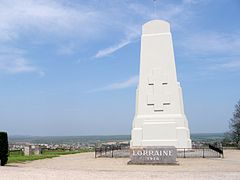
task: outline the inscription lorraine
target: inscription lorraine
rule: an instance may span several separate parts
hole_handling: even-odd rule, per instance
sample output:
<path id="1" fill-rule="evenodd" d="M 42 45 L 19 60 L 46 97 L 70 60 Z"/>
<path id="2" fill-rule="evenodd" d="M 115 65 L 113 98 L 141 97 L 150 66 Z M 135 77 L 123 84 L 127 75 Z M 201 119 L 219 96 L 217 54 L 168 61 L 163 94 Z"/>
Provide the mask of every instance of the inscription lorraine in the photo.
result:
<path id="1" fill-rule="evenodd" d="M 134 150 L 133 148 L 132 155 L 135 156 L 172 156 L 173 154 L 173 150 Z"/>
<path id="2" fill-rule="evenodd" d="M 177 151 L 175 147 L 171 146 L 167 146 L 169 147 L 141 147 L 131 148 L 130 152 L 130 156 L 131 160 L 130 160 L 129 164 L 176 164 Z"/>

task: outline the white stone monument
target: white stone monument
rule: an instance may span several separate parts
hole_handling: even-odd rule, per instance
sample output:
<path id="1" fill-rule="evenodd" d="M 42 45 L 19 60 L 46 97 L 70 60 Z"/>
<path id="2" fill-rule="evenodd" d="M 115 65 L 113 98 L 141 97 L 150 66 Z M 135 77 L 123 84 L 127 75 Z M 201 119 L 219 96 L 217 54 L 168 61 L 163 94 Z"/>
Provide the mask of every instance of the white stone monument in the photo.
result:
<path id="1" fill-rule="evenodd" d="M 152 20 L 143 25 L 142 30 L 141 44 L 139 85 L 136 91 L 136 110 L 131 135 L 131 143 L 130 141 L 131 148 L 137 147 L 156 146 L 174 146 L 177 148 L 191 148 L 190 131 L 189 133 L 188 122 L 185 115 L 181 87 L 177 79 L 174 55 L 171 32 L 170 31 L 170 25 L 168 22 L 160 20 Z"/>

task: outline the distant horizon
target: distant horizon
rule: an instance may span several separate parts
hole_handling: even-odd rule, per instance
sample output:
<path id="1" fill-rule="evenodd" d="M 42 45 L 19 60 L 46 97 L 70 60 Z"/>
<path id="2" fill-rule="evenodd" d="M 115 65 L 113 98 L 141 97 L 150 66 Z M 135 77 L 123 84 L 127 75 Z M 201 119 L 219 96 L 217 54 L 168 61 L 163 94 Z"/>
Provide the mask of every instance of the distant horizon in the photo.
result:
<path id="1" fill-rule="evenodd" d="M 28 137 L 70 137 L 85 136 L 131 136 L 131 134 L 122 134 L 110 135 L 112 134 L 106 135 L 9 135 L 8 133 L 8 136 L 13 136 L 11 137 L 16 136 L 17 136 L 21 137 L 19 136 L 25 137 L 23 136 Z M 206 134 L 224 134 L 228 132 L 212 132 L 210 133 L 190 133 L 190 135 Z"/>

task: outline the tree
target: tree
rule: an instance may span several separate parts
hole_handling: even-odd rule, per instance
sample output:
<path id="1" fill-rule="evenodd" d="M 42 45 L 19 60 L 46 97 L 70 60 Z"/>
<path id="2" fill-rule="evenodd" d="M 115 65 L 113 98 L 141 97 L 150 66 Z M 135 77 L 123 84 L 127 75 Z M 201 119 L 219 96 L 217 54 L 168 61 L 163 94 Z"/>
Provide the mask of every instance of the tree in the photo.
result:
<path id="1" fill-rule="evenodd" d="M 8 149 L 8 137 L 6 132 L 0 132 L 0 156 L 1 166 L 3 166 L 7 163 L 8 159 L 9 150 Z"/>
<path id="2" fill-rule="evenodd" d="M 233 116 L 230 120 L 230 134 L 232 141 L 236 144 L 239 149 L 240 147 L 240 99 L 237 104 L 235 106 L 235 111 L 233 112 Z"/>

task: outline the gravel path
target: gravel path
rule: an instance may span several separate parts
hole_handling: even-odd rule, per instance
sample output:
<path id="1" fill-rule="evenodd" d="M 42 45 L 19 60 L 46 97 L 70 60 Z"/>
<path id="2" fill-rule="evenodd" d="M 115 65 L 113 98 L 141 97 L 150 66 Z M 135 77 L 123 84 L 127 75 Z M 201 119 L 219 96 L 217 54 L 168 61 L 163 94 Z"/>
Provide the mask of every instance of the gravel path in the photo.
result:
<path id="1" fill-rule="evenodd" d="M 70 155 L 67 155 L 51 159 L 38 160 L 36 161 L 25 163 L 11 164 L 4 167 L 0 167 L 0 180 L 52 180 L 73 180 L 110 179 L 118 180 L 119 179 L 129 179 L 133 180 L 146 179 L 215 179 L 240 179 L 240 151 L 234 150 L 225 151 L 225 159 L 206 159 L 201 158 L 189 159 L 178 159 L 179 165 L 170 166 L 132 165 L 127 165 L 128 159 L 126 158 L 99 158 L 95 159 L 93 153 L 86 153 Z"/>

